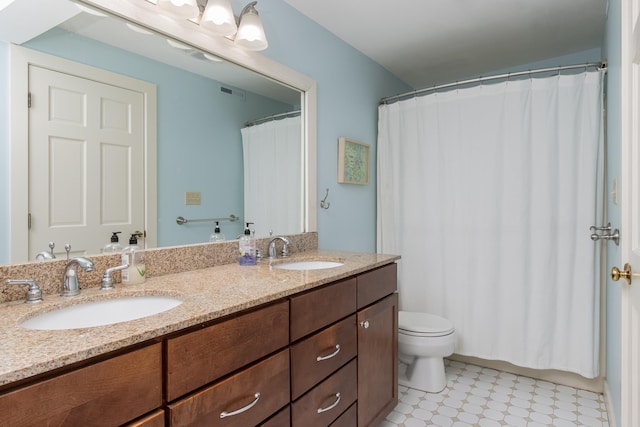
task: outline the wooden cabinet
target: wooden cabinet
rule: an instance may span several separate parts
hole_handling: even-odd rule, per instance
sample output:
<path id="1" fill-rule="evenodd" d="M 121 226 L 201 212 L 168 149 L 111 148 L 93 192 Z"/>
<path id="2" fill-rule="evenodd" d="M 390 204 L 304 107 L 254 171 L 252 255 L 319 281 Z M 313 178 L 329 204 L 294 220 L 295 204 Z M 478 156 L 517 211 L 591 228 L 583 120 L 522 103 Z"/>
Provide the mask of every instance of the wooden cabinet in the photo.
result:
<path id="1" fill-rule="evenodd" d="M 159 343 L 65 373 L 6 393 L 0 396 L 0 424 L 14 427 L 21 426 L 109 426 L 120 425 L 148 413 L 162 405 L 162 368 L 161 345 Z"/>
<path id="2" fill-rule="evenodd" d="M 358 334 L 358 427 L 373 426 L 381 423 L 398 403 L 397 389 L 398 363 L 397 359 L 398 319 L 398 295 L 394 293 L 397 288 L 397 264 L 392 264 L 362 274 L 357 277 L 358 312 L 357 316 Z"/>
<path id="3" fill-rule="evenodd" d="M 398 301 L 397 294 L 392 294 L 384 299 L 358 312 L 358 426 L 371 426 L 380 424 L 398 403 L 397 388 L 397 323 Z"/>
<path id="4" fill-rule="evenodd" d="M 398 310 L 396 264 L 391 264 L 291 298 L 291 386 L 292 408 L 291 421 L 293 427 L 343 425 L 374 426 L 380 423 L 397 404 L 397 316 Z"/>
<path id="5" fill-rule="evenodd" d="M 192 426 L 335 427 L 378 425 L 397 404 L 397 323 L 396 264 L 391 264 L 280 300 L 260 308 L 235 314 L 164 338 L 144 347 L 30 384 L 7 388 L 0 396 L 1 425 L 30 426 L 124 425 L 130 427 Z"/>

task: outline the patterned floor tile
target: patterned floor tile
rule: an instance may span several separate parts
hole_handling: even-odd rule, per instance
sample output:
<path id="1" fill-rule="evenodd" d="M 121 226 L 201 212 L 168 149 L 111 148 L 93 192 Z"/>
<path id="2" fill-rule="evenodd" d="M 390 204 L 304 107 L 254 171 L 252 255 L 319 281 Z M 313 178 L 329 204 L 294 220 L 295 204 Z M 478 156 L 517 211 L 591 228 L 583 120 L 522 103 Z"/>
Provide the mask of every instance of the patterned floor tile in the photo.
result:
<path id="1" fill-rule="evenodd" d="M 440 393 L 426 393 L 399 385 L 399 403 L 380 427 L 423 427 L 430 426 L 453 427 L 498 427 L 502 426 L 525 427 L 550 426 L 562 427 L 569 426 L 608 427 L 607 413 L 602 395 L 561 385 L 454 361 L 446 361 L 447 387 Z"/>

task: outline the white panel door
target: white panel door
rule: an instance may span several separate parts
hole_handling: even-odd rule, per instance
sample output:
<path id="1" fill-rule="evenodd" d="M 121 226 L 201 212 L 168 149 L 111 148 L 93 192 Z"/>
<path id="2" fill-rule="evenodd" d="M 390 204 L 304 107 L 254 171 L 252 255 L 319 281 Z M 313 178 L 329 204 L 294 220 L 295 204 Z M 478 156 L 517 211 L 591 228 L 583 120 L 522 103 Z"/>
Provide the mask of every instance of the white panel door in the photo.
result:
<path id="1" fill-rule="evenodd" d="M 29 211 L 31 215 L 31 225 L 29 233 L 29 258 L 34 259 L 37 253 L 47 248 L 49 241 L 56 242 L 56 253 L 64 253 L 64 244 L 71 244 L 73 255 L 97 254 L 108 241 L 112 231 L 122 231 L 125 244 L 127 234 L 144 228 L 144 98 L 142 93 L 35 66 L 29 66 L 29 88 L 31 95 L 31 106 L 29 110 Z"/>
<path id="2" fill-rule="evenodd" d="M 621 207 L 622 220 L 621 227 L 621 250 L 622 262 L 630 265 L 632 271 L 637 270 L 626 281 L 620 280 L 622 288 L 621 317 L 621 427 L 640 426 L 640 277 L 637 273 L 640 269 L 640 37 L 640 5 L 638 0 L 622 0 L 621 5 L 622 28 L 621 49 L 621 96 L 622 106 L 621 183 L 623 191 Z"/>

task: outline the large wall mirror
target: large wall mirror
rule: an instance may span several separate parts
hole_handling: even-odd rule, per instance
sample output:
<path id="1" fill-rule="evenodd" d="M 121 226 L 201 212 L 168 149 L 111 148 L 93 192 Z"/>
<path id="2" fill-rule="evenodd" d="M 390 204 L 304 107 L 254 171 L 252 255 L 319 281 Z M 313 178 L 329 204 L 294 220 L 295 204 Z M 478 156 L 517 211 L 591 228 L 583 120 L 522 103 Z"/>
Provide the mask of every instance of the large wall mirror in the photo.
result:
<path id="1" fill-rule="evenodd" d="M 113 223 L 99 229 L 93 249 L 72 254 L 92 255 L 107 243 L 111 232 L 121 231 L 121 245 L 126 246 L 130 228 L 145 229 L 148 239 L 140 241 L 149 248 L 208 242 L 215 222 L 201 220 L 220 218 L 219 225 L 227 240 L 235 239 L 243 230 L 243 221 L 253 222 L 256 237 L 316 230 L 315 197 L 315 81 L 254 52 L 242 51 L 226 39 L 208 34 L 192 23 L 163 16 L 150 1 L 68 0 L 31 0 L 27 6 L 30 24 L 23 19 L 10 30 L 5 24 L 15 10 L 0 10 L 0 38 L 19 46 L 20 53 L 10 58 L 28 58 L 31 51 L 72 62 L 88 66 L 89 80 L 97 80 L 101 70 L 150 84 L 156 92 L 141 102 L 156 120 L 146 129 L 144 155 L 140 187 L 144 190 L 143 223 L 139 226 Z M 26 76 L 12 81 L 11 258 L 0 263 L 32 261 L 35 253 L 46 250 L 49 240 L 56 242 L 56 252 L 64 252 L 64 223 L 51 240 L 44 234 L 37 242 L 29 242 L 29 221 L 50 221 L 53 214 L 48 212 L 44 220 L 27 196 L 34 186 L 32 175 L 24 169 L 33 168 L 34 159 L 19 139 L 32 137 L 28 122 L 35 122 L 24 100 L 15 93 L 23 85 L 33 85 Z M 76 191 L 75 184 L 84 171 L 70 177 L 67 205 L 73 205 Z M 60 150 L 69 158 L 66 169 L 74 170 L 74 159 L 83 157 L 71 150 Z M 102 179 L 117 184 L 123 180 L 102 173 Z M 272 173 L 283 170 L 289 171 L 289 178 Z M 37 181 L 45 181 L 55 173 L 50 171 Z M 285 140 L 289 139 L 288 146 L 272 146 Z M 102 209 L 97 214 L 105 216 L 108 210 Z M 146 105 L 149 100 L 156 102 L 155 107 Z M 50 189 L 53 183 L 39 182 Z M 237 1 L 234 8 L 243 7 Z"/>

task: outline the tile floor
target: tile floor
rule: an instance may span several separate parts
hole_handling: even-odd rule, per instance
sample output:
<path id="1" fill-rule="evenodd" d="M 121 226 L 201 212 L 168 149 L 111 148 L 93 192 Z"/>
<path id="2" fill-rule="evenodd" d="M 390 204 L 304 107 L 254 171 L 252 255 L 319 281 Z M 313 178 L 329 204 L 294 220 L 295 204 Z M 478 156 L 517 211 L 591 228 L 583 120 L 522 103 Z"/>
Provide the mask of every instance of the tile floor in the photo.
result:
<path id="1" fill-rule="evenodd" d="M 607 416 L 603 396 L 599 394 L 463 363 L 452 361 L 445 362 L 448 385 L 443 392 L 436 394 L 422 392 L 399 385 L 399 404 L 380 427 L 420 427 L 429 426 L 458 427 L 477 426 L 484 427 L 503 426 L 526 427 L 551 426 L 571 426 L 608 427 Z"/>

